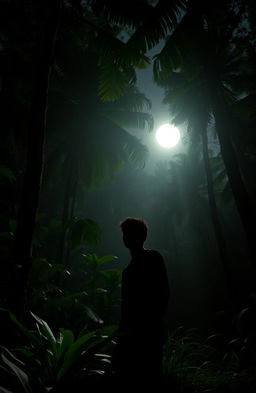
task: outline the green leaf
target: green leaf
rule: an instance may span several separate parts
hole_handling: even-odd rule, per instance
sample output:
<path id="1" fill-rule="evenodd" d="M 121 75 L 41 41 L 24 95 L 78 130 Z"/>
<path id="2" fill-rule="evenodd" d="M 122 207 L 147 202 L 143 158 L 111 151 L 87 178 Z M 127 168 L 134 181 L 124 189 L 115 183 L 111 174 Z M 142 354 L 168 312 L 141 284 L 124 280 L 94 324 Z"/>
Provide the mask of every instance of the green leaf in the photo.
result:
<path id="1" fill-rule="evenodd" d="M 11 232 L 0 232 L 0 237 L 4 239 L 11 239 L 13 236 Z"/>
<path id="2" fill-rule="evenodd" d="M 50 344 L 54 357 L 58 358 L 57 357 L 57 346 L 56 339 L 52 331 L 47 323 L 42 319 L 31 312 L 30 312 L 34 319 L 38 322 L 41 327 L 43 332 L 48 340 L 49 345 Z"/>
<path id="3" fill-rule="evenodd" d="M 66 296 L 65 295 L 65 299 L 77 299 L 83 297 L 88 296 L 88 293 L 86 291 L 82 291 L 80 292 L 75 292 L 70 294 Z"/>
<path id="4" fill-rule="evenodd" d="M 39 347 L 41 346 L 41 342 L 40 341 L 33 332 L 26 328 L 22 323 L 18 321 L 15 315 L 13 314 L 8 310 L 1 308 L 0 307 L 0 311 L 5 312 L 6 312 L 9 314 L 10 318 L 16 325 L 19 329 L 29 340 L 34 346 L 38 348 Z"/>
<path id="5" fill-rule="evenodd" d="M 78 245 L 83 242 L 93 246 L 96 246 L 99 242 L 101 234 L 101 229 L 99 225 L 96 221 L 89 219 L 79 219 L 76 217 L 71 220 L 70 225 L 70 232 L 71 244 L 73 247 Z"/>
<path id="6" fill-rule="evenodd" d="M 34 357 L 34 353 L 31 351 L 25 348 L 17 348 L 17 351 L 27 358 L 32 358 Z"/>
<path id="7" fill-rule="evenodd" d="M 12 359 L 13 360 L 16 362 L 21 363 L 19 364 L 24 366 L 24 363 L 19 359 L 15 356 L 13 354 L 10 350 L 5 347 L 1 347 Z"/>
<path id="8" fill-rule="evenodd" d="M 88 347 L 88 343 L 91 338 L 95 335 L 95 331 L 93 331 L 79 338 L 74 342 L 66 353 L 65 352 L 64 360 L 63 364 L 58 373 L 57 379 L 60 380 L 67 372 L 74 363 L 76 361 L 77 361 L 81 354 L 86 348 L 86 344 Z"/>
<path id="9" fill-rule="evenodd" d="M 13 372 L 17 377 L 21 383 L 26 393 L 32 393 L 29 383 L 28 375 L 19 367 L 15 364 L 6 358 L 4 354 L 1 355 L 1 356 L 4 362 Z"/>
<path id="10" fill-rule="evenodd" d="M 118 126 L 126 128 L 127 127 L 138 129 L 144 129 L 147 127 L 149 131 L 152 131 L 154 124 L 153 117 L 151 114 L 142 112 L 135 112 L 127 111 L 127 112 L 120 110 L 114 110 L 112 111 L 108 110 L 105 114 L 106 118 L 115 122 Z"/>
<path id="11" fill-rule="evenodd" d="M 102 110 L 106 113 L 109 111 L 113 111 L 130 112 L 141 112 L 145 111 L 148 112 L 151 110 L 152 104 L 151 106 L 151 102 L 145 95 L 145 94 L 140 92 L 136 86 L 130 86 L 128 90 L 126 91 L 125 95 L 121 97 L 116 101 L 113 103 L 106 103 L 102 106 Z"/>
<path id="12" fill-rule="evenodd" d="M 108 269 L 110 270 L 105 270 L 100 272 L 106 281 L 107 285 L 111 287 L 111 288 L 118 287 L 118 286 L 121 282 L 121 275 L 122 275 L 121 271 L 120 271 L 116 269 Z"/>
<path id="13" fill-rule="evenodd" d="M 103 320 L 89 307 L 85 305 L 83 305 L 84 308 L 88 317 L 95 322 L 101 324 L 99 323 L 103 323 Z"/>
<path id="14" fill-rule="evenodd" d="M 109 326 L 105 326 L 97 330 L 97 335 L 100 336 L 104 338 L 110 337 L 114 335 L 117 335 L 119 331 L 119 327 L 116 325 L 107 325 Z"/>
<path id="15" fill-rule="evenodd" d="M 109 255 L 105 255 L 105 256 L 98 258 L 98 264 L 101 265 L 105 263 L 113 260 L 118 258 L 117 256 Z"/>
<path id="16" fill-rule="evenodd" d="M 0 393 L 15 393 L 15 392 L 8 390 L 0 386 Z"/>
<path id="17" fill-rule="evenodd" d="M 118 68 L 117 64 L 113 65 L 113 57 L 104 57 L 99 63 L 100 72 L 98 89 L 98 93 L 102 101 L 109 102 L 115 101 L 125 94 L 127 90 L 134 81 L 129 74 L 122 69 Z"/>
<path id="18" fill-rule="evenodd" d="M 73 345 L 74 341 L 74 336 L 72 331 L 66 329 L 60 328 L 60 339 L 61 340 L 57 341 L 58 353 L 57 360 L 61 359 L 70 347 Z"/>
<path id="19" fill-rule="evenodd" d="M 17 221 L 13 219 L 10 219 L 9 222 L 9 227 L 12 232 L 16 232 L 15 231 L 17 227 Z"/>
<path id="20" fill-rule="evenodd" d="M 17 179 L 16 178 L 12 170 L 4 165 L 1 165 L 0 163 L 0 176 L 4 177 L 5 178 L 11 182 L 13 182 Z"/>

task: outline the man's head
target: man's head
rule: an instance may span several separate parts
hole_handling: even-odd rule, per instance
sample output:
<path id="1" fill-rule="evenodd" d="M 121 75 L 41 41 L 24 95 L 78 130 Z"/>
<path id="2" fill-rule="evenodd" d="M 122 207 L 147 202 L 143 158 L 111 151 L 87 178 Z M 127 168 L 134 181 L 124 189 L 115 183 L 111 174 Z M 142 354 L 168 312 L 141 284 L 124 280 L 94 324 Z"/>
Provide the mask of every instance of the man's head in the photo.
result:
<path id="1" fill-rule="evenodd" d="M 126 247 L 130 249 L 142 248 L 145 241 L 146 240 L 148 227 L 146 223 L 143 219 L 137 218 L 129 217 L 119 223 L 123 236 L 123 240 Z"/>

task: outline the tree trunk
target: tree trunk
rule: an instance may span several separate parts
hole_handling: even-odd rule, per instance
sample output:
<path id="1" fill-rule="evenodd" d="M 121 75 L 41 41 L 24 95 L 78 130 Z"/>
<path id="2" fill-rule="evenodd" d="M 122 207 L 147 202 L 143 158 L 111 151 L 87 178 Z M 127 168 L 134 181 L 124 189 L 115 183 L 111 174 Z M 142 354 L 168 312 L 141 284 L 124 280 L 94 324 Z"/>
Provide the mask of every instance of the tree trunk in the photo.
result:
<path id="1" fill-rule="evenodd" d="M 53 54 L 61 4 L 61 0 L 49 0 L 45 2 L 45 24 L 43 28 L 41 39 L 38 45 L 38 51 L 36 65 L 36 75 L 32 97 L 30 118 L 28 126 L 28 134 L 27 157 L 23 186 L 21 203 L 19 212 L 17 230 L 15 236 L 14 261 L 14 278 L 13 299 L 11 306 L 12 310 L 18 314 L 22 314 L 24 306 L 26 282 L 32 259 L 32 243 L 39 198 L 43 165 L 43 154 L 48 93 L 49 80 L 50 72 L 53 61 Z"/>
<path id="2" fill-rule="evenodd" d="M 203 153 L 203 157 L 207 182 L 207 187 L 208 197 L 210 209 L 211 218 L 217 242 L 219 253 L 220 259 L 222 264 L 222 268 L 225 282 L 227 287 L 229 300 L 233 301 L 230 297 L 234 298 L 235 292 L 233 288 L 228 256 L 226 244 L 221 225 L 219 218 L 216 202 L 214 191 L 213 179 L 212 174 L 209 156 L 208 149 L 207 127 L 202 127 L 201 130 L 202 141 Z"/>
<path id="3" fill-rule="evenodd" d="M 248 193 L 243 180 L 231 137 L 232 127 L 231 120 L 228 115 L 226 105 L 219 85 L 215 80 L 211 86 L 212 107 L 216 123 L 216 127 L 218 134 L 221 150 L 221 152 L 234 198 L 241 221 L 247 238 L 249 251 L 250 251 L 252 259 L 254 263 L 254 268 L 256 265 L 256 241 L 255 243 L 256 235 L 255 227 L 256 217 L 254 209 L 251 203 L 251 199 Z"/>
<path id="4" fill-rule="evenodd" d="M 61 231 L 59 249 L 57 258 L 59 263 L 63 264 L 68 265 L 69 255 L 69 233 L 68 224 L 71 219 L 74 215 L 75 204 L 76 200 L 76 195 L 78 180 L 77 158 L 75 157 L 75 153 L 73 149 L 68 170 L 68 175 L 65 193 L 63 210 L 62 221 L 62 227 Z"/>

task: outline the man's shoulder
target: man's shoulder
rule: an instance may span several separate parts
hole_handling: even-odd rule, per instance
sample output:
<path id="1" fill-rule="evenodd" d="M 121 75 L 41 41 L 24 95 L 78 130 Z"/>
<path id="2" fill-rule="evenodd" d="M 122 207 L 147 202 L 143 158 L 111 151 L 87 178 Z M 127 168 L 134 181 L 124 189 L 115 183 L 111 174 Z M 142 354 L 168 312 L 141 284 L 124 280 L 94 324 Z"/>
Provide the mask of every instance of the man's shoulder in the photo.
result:
<path id="1" fill-rule="evenodd" d="M 164 260 L 162 256 L 159 251 L 151 249 L 149 249 L 147 250 L 146 251 L 147 258 L 145 258 L 149 261 L 152 261 L 153 265 L 154 264 L 157 262 L 162 262 L 163 264 Z"/>
<path id="2" fill-rule="evenodd" d="M 150 257 L 155 258 L 163 259 L 163 258 L 159 251 L 151 249 L 147 249 L 146 251 Z"/>

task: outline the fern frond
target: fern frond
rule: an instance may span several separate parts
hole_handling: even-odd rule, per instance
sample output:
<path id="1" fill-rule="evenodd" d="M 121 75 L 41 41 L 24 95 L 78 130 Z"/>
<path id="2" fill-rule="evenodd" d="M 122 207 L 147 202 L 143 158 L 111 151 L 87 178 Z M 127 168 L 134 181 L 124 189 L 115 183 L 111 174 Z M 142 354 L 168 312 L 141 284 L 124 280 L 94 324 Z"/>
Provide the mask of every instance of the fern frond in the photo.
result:
<path id="1" fill-rule="evenodd" d="M 105 58 L 105 60 L 101 59 L 99 63 L 99 67 L 100 73 L 99 77 L 98 92 L 100 98 L 104 101 L 114 101 L 121 97 L 126 92 L 129 85 L 133 84 L 134 78 L 130 73 L 124 72 L 124 70 L 118 68 L 111 62 L 109 58 Z"/>
<path id="2" fill-rule="evenodd" d="M 151 114 L 141 112 L 119 111 L 107 111 L 106 113 L 106 117 L 114 122 L 121 127 L 127 128 L 125 127 L 131 128 L 142 129 L 149 128 L 147 129 L 152 132 L 154 124 L 153 117 Z"/>

